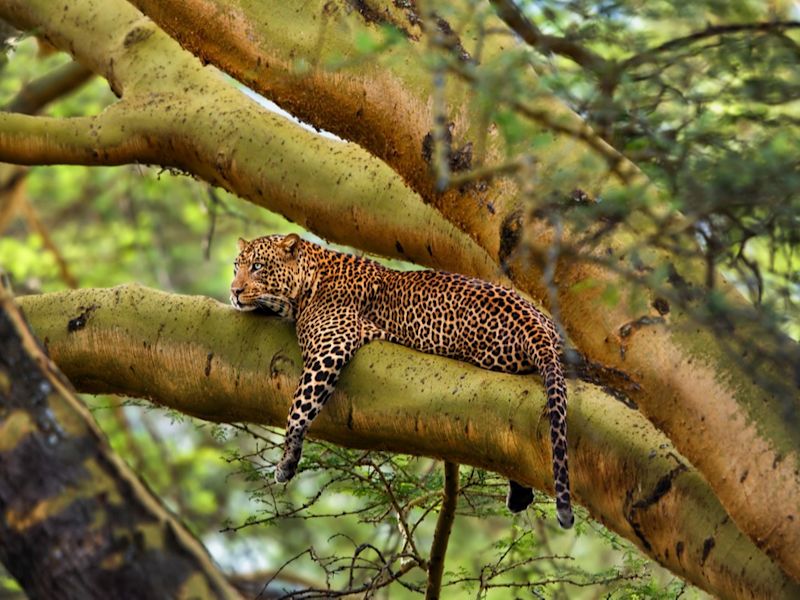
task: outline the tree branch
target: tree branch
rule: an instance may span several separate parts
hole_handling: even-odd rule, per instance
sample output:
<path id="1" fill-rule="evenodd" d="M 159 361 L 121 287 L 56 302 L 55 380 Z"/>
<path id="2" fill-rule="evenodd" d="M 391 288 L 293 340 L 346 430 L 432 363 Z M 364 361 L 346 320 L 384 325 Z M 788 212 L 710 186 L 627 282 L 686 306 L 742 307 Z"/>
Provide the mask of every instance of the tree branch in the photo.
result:
<path id="1" fill-rule="evenodd" d="M 428 576 L 425 594 L 426 600 L 437 600 L 440 596 L 442 578 L 449 539 L 455 516 L 459 487 L 459 467 L 458 463 L 444 462 L 444 486 L 442 503 L 440 509 L 431 546 L 430 557 L 428 563 Z"/>
<path id="2" fill-rule="evenodd" d="M 38 112 L 51 102 L 75 90 L 89 80 L 94 75 L 91 71 L 79 63 L 73 61 L 62 66 L 42 77 L 26 85 L 4 109 L 9 112 L 16 112 L 30 115 Z"/>
<path id="3" fill-rule="evenodd" d="M 292 326 L 283 321 L 250 313 L 241 313 L 207 298 L 170 295 L 133 285 L 105 290 L 81 290 L 27 297 L 20 300 L 35 330 L 61 369 L 82 391 L 146 397 L 181 412 L 214 421 L 252 421 L 283 427 L 302 362 Z M 790 598 L 800 590 L 773 562 L 742 535 L 721 507 L 704 480 L 645 418 L 588 384 L 569 385 L 570 462 L 576 499 L 596 518 L 635 543 L 656 560 L 684 578 L 719 596 L 735 596 L 743 589 L 755 595 Z M 425 355 L 389 343 L 375 342 L 361 349 L 343 374 L 335 396 L 312 426 L 311 435 L 346 446 L 424 455 L 492 470 L 527 485 L 548 490 L 552 488 L 547 423 L 541 416 L 546 399 L 539 378 L 494 373 L 440 357 Z"/>
<path id="4" fill-rule="evenodd" d="M 0 473 L 0 559 L 30 597 L 96 598 L 129 596 L 132 590 L 145 597 L 237 598 L 241 597 L 213 564 L 202 545 L 163 507 L 110 448 L 87 411 L 28 330 L 21 313 L 0 282 L 0 451 L 3 466 Z"/>
<path id="5" fill-rule="evenodd" d="M 157 158 L 154 148 L 143 135 L 128 130 L 126 136 L 126 125 L 133 129 L 135 122 L 134 118 L 118 120 L 112 119 L 112 109 L 108 109 L 103 115 L 90 117 L 60 118 L 26 115 L 18 113 L 0 113 L 0 161 L 22 165 L 72 164 L 89 165 L 120 165 L 138 162 L 155 163 Z M 117 104 L 113 113 L 125 112 Z"/>
<path id="6" fill-rule="evenodd" d="M 609 64 L 602 56 L 579 44 L 566 38 L 544 34 L 519 8 L 512 0 L 490 0 L 502 20 L 527 43 L 535 49 L 545 54 L 554 53 L 570 59 L 577 64 L 601 77 L 608 69 Z"/>
<path id="7" fill-rule="evenodd" d="M 107 78 L 126 102 L 141 101 L 142 127 L 167 161 L 282 214 L 329 239 L 447 269 L 495 280 L 501 264 L 519 288 L 537 298 L 548 298 L 541 271 L 544 263 L 529 258 L 545 254 L 554 230 L 545 222 L 529 216 L 531 206 L 543 206 L 578 189 L 594 198 L 622 192 L 636 196 L 641 209 L 628 212 L 624 226 L 593 244 L 587 257 L 559 261 L 555 273 L 563 324 L 576 347 L 593 361 L 625 371 L 641 386 L 633 399 L 702 472 L 737 523 L 788 571 L 800 580 L 800 557 L 795 548 L 800 535 L 800 422 L 782 417 L 797 392 L 784 385 L 784 393 L 772 395 L 732 360 L 724 339 L 709 328 L 700 330 L 687 312 L 673 309 L 663 323 L 620 337 L 620 328 L 645 316 L 631 303 L 604 304 L 599 298 L 602 289 L 626 289 L 625 279 L 596 260 L 600 255 L 631 272 L 657 272 L 667 267 L 680 275 L 664 285 L 701 285 L 705 267 L 666 250 L 626 253 L 655 231 L 668 208 L 634 166 L 624 162 L 632 176 L 623 191 L 619 178 L 609 178 L 607 161 L 568 135 L 553 135 L 553 142 L 537 151 L 537 184 L 523 202 L 513 181 L 497 178 L 484 192 L 452 190 L 438 195 L 420 149 L 431 124 L 429 71 L 419 62 L 413 40 L 391 46 L 379 61 L 366 61 L 352 41 L 358 35 L 375 35 L 375 27 L 357 11 L 338 10 L 325 0 L 307 2 L 301 11 L 293 2 L 245 3 L 233 11 L 225 0 L 189 0 L 177 3 L 136 0 L 136 4 L 196 54 L 264 93 L 315 125 L 348 136 L 387 161 L 413 189 L 408 190 L 392 170 L 357 149 L 292 131 L 229 89 L 123 1 L 74 1 L 68 12 L 56 13 L 48 0 L 8 0 L 0 4 L 0 14 L 22 28 L 38 27 L 49 39 Z M 448 89 L 447 106 L 459 108 L 454 135 L 460 143 L 483 136 L 470 82 L 455 82 Z M 580 132 L 584 122 L 553 97 L 539 92 L 535 76 L 523 70 L 519 83 L 536 92 L 535 112 Z M 482 54 L 488 61 L 502 53 L 508 37 L 490 36 Z M 500 135 L 488 138 L 487 161 L 500 162 L 505 150 Z M 735 288 L 720 280 L 716 291 L 736 306 L 742 301 Z M 521 131 L 529 141 L 540 139 L 544 127 L 523 120 Z M 761 327 L 744 324 L 736 333 L 769 340 Z M 642 289 L 648 307 L 659 298 L 659 289 Z M 791 381 L 784 373 L 761 368 L 777 382 Z M 575 285 L 588 280 L 598 285 L 576 292 Z M 569 246 L 573 234 L 566 231 L 563 247 Z"/>
<path id="8" fill-rule="evenodd" d="M 660 45 L 646 50 L 630 57 L 621 62 L 617 67 L 619 72 L 656 60 L 658 54 L 670 51 L 706 38 L 716 36 L 747 31 L 771 33 L 780 33 L 788 29 L 800 28 L 800 21 L 772 21 L 767 22 L 717 25 L 710 26 L 703 30 L 671 40 Z"/>

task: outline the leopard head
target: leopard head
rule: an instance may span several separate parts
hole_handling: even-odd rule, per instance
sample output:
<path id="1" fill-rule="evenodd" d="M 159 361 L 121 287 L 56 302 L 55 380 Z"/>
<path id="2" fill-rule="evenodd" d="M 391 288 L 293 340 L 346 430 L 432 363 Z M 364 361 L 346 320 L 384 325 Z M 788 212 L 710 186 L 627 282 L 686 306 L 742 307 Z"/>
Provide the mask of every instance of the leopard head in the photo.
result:
<path id="1" fill-rule="evenodd" d="M 302 254 L 302 240 L 294 234 L 261 237 L 249 242 L 240 238 L 238 242 L 239 253 L 234 263 L 234 278 L 231 285 L 231 304 L 238 310 L 249 311 L 261 308 L 291 319 L 295 316 L 297 300 L 302 289 L 303 281 L 302 267 L 299 260 Z"/>

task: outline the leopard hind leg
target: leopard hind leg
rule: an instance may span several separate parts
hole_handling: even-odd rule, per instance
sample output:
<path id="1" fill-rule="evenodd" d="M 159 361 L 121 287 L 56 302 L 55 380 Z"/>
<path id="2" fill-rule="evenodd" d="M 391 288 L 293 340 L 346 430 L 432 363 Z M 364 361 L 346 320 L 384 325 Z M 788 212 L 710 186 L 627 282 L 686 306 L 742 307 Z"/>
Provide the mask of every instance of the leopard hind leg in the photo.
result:
<path id="1" fill-rule="evenodd" d="M 533 489 L 525 486 L 513 480 L 508 480 L 508 491 L 506 499 L 506 505 L 509 511 L 513 513 L 518 513 L 523 511 L 533 502 L 534 496 Z"/>

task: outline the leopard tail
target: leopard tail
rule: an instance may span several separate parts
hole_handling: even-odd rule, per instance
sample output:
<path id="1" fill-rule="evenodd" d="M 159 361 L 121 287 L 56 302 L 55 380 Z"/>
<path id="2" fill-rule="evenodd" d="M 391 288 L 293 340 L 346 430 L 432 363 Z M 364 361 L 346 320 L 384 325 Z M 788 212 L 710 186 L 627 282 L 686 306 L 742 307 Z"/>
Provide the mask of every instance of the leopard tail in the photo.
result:
<path id="1" fill-rule="evenodd" d="M 547 345 L 540 342 L 533 350 L 534 361 L 543 379 L 547 397 L 547 411 L 550 423 L 550 432 L 553 462 L 553 470 L 557 517 L 562 528 L 570 528 L 575 523 L 571 505 L 571 496 L 568 466 L 567 437 L 567 393 L 563 368 L 561 363 L 558 345 Z"/>

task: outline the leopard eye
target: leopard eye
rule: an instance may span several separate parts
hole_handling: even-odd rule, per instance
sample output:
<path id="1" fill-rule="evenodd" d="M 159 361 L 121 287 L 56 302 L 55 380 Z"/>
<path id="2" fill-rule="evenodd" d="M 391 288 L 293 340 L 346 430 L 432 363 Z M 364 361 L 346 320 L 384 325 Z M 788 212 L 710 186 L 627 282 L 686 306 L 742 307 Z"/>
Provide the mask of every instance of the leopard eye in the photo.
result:
<path id="1" fill-rule="evenodd" d="M 262 263 L 254 263 L 251 268 L 252 271 L 254 272 L 259 270 L 263 267 Z"/>

